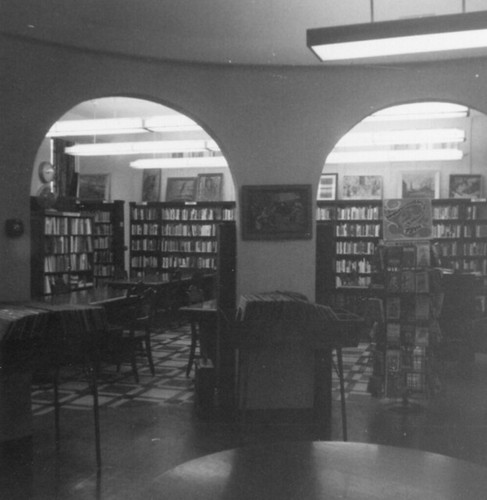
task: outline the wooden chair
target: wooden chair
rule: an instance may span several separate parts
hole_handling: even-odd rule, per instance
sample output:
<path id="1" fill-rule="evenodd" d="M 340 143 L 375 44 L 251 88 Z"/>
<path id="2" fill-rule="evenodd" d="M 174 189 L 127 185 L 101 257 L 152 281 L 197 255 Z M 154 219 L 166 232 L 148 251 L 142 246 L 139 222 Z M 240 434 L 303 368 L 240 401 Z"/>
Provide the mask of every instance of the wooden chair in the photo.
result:
<path id="1" fill-rule="evenodd" d="M 152 376 L 155 376 L 155 370 L 152 353 L 151 338 L 155 308 L 154 304 L 156 296 L 154 289 L 150 288 L 135 290 L 131 290 L 129 295 L 113 310 L 109 313 L 109 323 L 110 327 L 115 333 L 111 335 L 111 348 L 113 359 L 117 360 L 118 369 L 120 368 L 121 362 L 128 359 L 131 365 L 135 381 L 139 384 L 139 378 L 137 366 L 137 357 L 140 353 L 146 356 Z"/>
<path id="2" fill-rule="evenodd" d="M 191 326 L 191 341 L 189 358 L 186 373 L 187 378 L 191 372 L 195 360 L 196 354 L 196 350 L 200 342 L 200 326 L 196 319 L 192 318 L 190 326 Z M 199 303 L 204 301 L 204 294 L 203 290 L 195 285 L 191 285 L 188 289 L 187 294 L 187 301 L 189 305 Z"/>

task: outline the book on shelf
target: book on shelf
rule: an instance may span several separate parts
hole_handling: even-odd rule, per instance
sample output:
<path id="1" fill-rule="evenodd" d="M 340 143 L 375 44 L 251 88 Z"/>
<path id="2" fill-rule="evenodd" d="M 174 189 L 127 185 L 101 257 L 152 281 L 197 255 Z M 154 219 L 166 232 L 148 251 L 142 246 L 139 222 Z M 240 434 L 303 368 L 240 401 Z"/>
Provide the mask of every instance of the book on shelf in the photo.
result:
<path id="1" fill-rule="evenodd" d="M 402 270 L 401 275 L 401 291 L 407 293 L 411 293 L 415 292 L 416 288 L 416 284 L 415 275 L 413 270 L 405 269 L 407 270 Z"/>
<path id="2" fill-rule="evenodd" d="M 401 324 L 397 323 L 388 322 L 386 328 L 386 335 L 387 343 L 390 345 L 399 345 L 400 343 L 400 325 Z"/>
<path id="3" fill-rule="evenodd" d="M 416 267 L 430 267 L 430 242 L 421 242 L 416 244 Z"/>
<path id="4" fill-rule="evenodd" d="M 397 271 L 391 271 L 387 273 L 386 286 L 386 290 L 389 292 L 400 292 L 401 290 L 401 272 Z"/>
<path id="5" fill-rule="evenodd" d="M 429 274 L 427 270 L 417 270 L 415 274 L 415 288 L 417 293 L 428 293 L 429 291 Z"/>
<path id="6" fill-rule="evenodd" d="M 430 301 L 428 295 L 417 295 L 416 298 L 415 310 L 416 320 L 428 320 L 430 315 Z"/>
<path id="7" fill-rule="evenodd" d="M 401 297 L 401 321 L 408 323 L 414 323 L 416 320 L 416 296 L 411 294 L 407 295 Z"/>
<path id="8" fill-rule="evenodd" d="M 417 325 L 416 327 L 415 334 L 415 341 L 414 343 L 418 346 L 427 346 L 429 343 L 429 328 L 426 326 Z"/>
<path id="9" fill-rule="evenodd" d="M 399 320 L 401 312 L 401 302 L 400 297 L 396 296 L 388 296 L 386 300 L 386 318 L 390 320 Z"/>
<path id="10" fill-rule="evenodd" d="M 399 245 L 391 245 L 386 247 L 386 267 L 389 269 L 398 269 L 401 265 L 402 259 L 403 247 Z"/>
<path id="11" fill-rule="evenodd" d="M 406 323 L 402 323 L 404 324 L 401 324 L 401 332 L 400 330 L 401 344 L 403 345 L 410 346 L 414 344 L 416 336 L 415 327 L 413 324 Z"/>
<path id="12" fill-rule="evenodd" d="M 405 245 L 403 248 L 401 266 L 404 268 L 412 268 L 416 267 L 416 247 L 413 245 Z"/>

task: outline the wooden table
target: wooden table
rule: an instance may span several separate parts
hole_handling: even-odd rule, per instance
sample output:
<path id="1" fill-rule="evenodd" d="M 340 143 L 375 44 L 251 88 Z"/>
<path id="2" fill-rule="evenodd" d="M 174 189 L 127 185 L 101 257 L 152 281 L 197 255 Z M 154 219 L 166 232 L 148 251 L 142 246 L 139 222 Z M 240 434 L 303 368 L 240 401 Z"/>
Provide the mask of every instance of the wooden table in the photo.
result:
<path id="1" fill-rule="evenodd" d="M 332 442 L 285 442 L 279 443 L 239 448 L 209 455 L 190 461 L 162 474 L 139 498 L 147 500 L 274 500 L 331 500 L 336 499 L 359 500 L 397 499 L 420 500 L 485 500 L 487 496 L 487 468 L 464 461 L 423 451 L 371 444 Z"/>

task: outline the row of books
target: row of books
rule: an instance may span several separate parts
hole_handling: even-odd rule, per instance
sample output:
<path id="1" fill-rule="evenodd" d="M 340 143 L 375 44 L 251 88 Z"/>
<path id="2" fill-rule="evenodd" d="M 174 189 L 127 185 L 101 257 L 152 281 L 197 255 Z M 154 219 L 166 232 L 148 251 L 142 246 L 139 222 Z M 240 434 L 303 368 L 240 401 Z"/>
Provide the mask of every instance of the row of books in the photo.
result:
<path id="1" fill-rule="evenodd" d="M 234 208 L 215 207 L 211 208 L 206 207 L 180 208 L 167 208 L 145 207 L 133 207 L 131 211 L 131 216 L 132 220 L 140 221 L 147 220 L 164 220 L 187 221 L 193 220 L 230 221 L 234 220 Z"/>
<path id="2" fill-rule="evenodd" d="M 113 261 L 113 252 L 109 250 L 102 250 L 104 251 L 99 251 L 94 254 L 94 263 L 112 263 Z"/>
<path id="3" fill-rule="evenodd" d="M 381 230 L 380 224 L 367 223 L 363 224 L 353 223 L 341 223 L 336 225 L 335 232 L 336 236 L 341 237 L 379 237 Z"/>
<path id="4" fill-rule="evenodd" d="M 215 224 L 184 224 L 180 223 L 162 224 L 160 225 L 156 223 L 144 223 L 140 224 L 131 224 L 131 236 L 173 236 L 192 237 L 197 236 L 216 237 L 217 227 Z"/>
<path id="5" fill-rule="evenodd" d="M 94 231 L 94 236 L 101 236 L 112 235 L 113 233 L 113 228 L 111 224 L 95 224 Z"/>
<path id="6" fill-rule="evenodd" d="M 77 218 L 65 216 L 46 216 L 44 222 L 44 231 L 46 235 L 66 235 L 70 234 L 87 235 L 92 234 L 92 219 L 84 217 L 80 218 Z"/>
<path id="7" fill-rule="evenodd" d="M 112 238 L 107 236 L 103 236 L 105 237 L 98 237 L 94 239 L 93 244 L 95 250 L 104 250 L 108 249 L 112 247 Z"/>
<path id="8" fill-rule="evenodd" d="M 94 267 L 94 275 L 97 277 L 108 277 L 113 276 L 114 272 L 114 266 L 110 264 L 96 264 Z"/>
<path id="9" fill-rule="evenodd" d="M 44 273 L 52 273 L 72 271 L 87 271 L 91 269 L 90 256 L 87 254 L 69 254 L 65 255 L 52 255 L 44 257 Z"/>
<path id="10" fill-rule="evenodd" d="M 54 237 L 47 237 L 44 241 L 44 252 L 47 254 L 75 253 L 84 252 L 93 252 L 93 239 L 82 236 L 56 236 Z"/>
<path id="11" fill-rule="evenodd" d="M 351 273 L 370 274 L 372 271 L 372 265 L 370 261 L 364 258 L 359 260 L 341 259 L 337 259 L 335 263 L 335 271 L 338 273 Z"/>
<path id="12" fill-rule="evenodd" d="M 342 254 L 359 255 L 372 255 L 375 253 L 376 247 L 375 243 L 368 241 L 353 241 L 339 240 L 336 244 L 336 253 L 342 255 Z"/>

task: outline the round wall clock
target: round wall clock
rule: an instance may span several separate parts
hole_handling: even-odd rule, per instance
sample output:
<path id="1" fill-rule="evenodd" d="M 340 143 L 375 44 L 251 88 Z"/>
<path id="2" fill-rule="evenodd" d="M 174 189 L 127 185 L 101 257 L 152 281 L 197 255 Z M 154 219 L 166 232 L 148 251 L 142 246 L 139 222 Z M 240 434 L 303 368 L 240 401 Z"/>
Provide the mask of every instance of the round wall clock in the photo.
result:
<path id="1" fill-rule="evenodd" d="M 38 171 L 39 176 L 40 180 L 44 183 L 48 183 L 53 181 L 54 177 L 54 173 L 55 173 L 53 165 L 49 162 L 48 161 L 44 161 L 39 164 Z"/>

